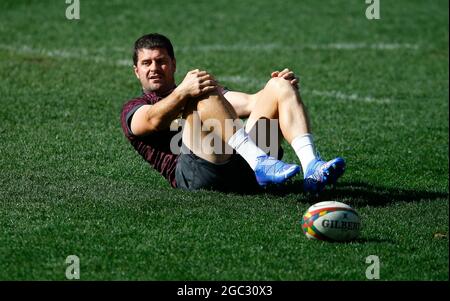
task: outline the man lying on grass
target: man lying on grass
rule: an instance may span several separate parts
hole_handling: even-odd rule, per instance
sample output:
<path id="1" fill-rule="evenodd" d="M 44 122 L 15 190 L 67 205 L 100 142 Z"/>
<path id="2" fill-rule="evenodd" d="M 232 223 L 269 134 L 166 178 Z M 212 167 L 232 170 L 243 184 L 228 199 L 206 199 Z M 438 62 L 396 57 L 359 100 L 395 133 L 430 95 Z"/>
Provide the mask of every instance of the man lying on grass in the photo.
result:
<path id="1" fill-rule="evenodd" d="M 288 69 L 273 72 L 265 87 L 254 95 L 229 90 L 219 85 L 210 72 L 197 69 L 188 72 L 182 82 L 176 85 L 174 75 L 176 68 L 176 61 L 172 44 L 167 37 L 156 33 L 142 36 L 135 42 L 133 60 L 135 74 L 142 86 L 143 94 L 139 97 L 128 101 L 123 107 L 121 115 L 121 124 L 125 135 L 136 150 L 149 164 L 168 180 L 173 187 L 190 190 L 209 189 L 230 192 L 248 192 L 257 190 L 269 184 L 280 184 L 300 173 L 300 165 L 281 162 L 282 150 L 279 145 L 283 138 L 292 146 L 300 161 L 304 177 L 304 191 L 318 194 L 326 185 L 334 184 L 343 173 L 345 168 L 345 161 L 339 157 L 327 162 L 317 156 L 310 129 L 309 120 L 298 90 L 299 79 Z M 240 118 L 247 118 L 245 126 Z"/>

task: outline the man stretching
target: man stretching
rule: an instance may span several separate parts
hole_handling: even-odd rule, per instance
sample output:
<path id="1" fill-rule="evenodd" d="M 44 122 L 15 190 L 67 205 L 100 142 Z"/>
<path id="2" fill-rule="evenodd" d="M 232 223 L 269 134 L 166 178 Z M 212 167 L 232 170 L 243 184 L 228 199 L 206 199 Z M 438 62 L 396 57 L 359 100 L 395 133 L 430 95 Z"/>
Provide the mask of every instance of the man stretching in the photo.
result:
<path id="1" fill-rule="evenodd" d="M 172 44 L 167 37 L 156 33 L 142 36 L 135 42 L 133 60 L 135 74 L 142 86 L 143 94 L 139 97 L 128 101 L 123 107 L 121 115 L 121 124 L 126 137 L 143 158 L 175 187 L 189 190 L 208 189 L 232 192 L 242 192 L 253 191 L 272 183 L 279 184 L 283 183 L 303 170 L 305 192 L 318 193 L 327 185 L 335 183 L 345 170 L 345 161 L 339 157 L 327 162 L 317 156 L 310 129 L 309 120 L 298 90 L 298 79 L 293 72 L 287 69 L 273 72 L 265 87 L 254 95 L 235 91 L 229 91 L 218 84 L 214 77 L 206 71 L 197 69 L 188 72 L 180 84 L 176 85 L 174 77 L 176 69 L 176 61 Z M 280 148 L 281 139 L 274 139 L 273 121 L 276 121 L 277 131 L 292 147 L 299 159 L 301 166 L 284 163 L 281 159 L 282 154 L 276 154 Z M 270 151 L 264 151 L 264 146 L 259 148 L 261 137 L 269 137 Z M 173 120 L 183 120 L 181 133 L 178 127 L 173 128 Z M 178 145 L 177 137 L 181 137 L 181 152 L 177 152 L 174 147 Z M 238 122 L 241 118 L 248 118 L 245 126 Z M 214 126 L 208 126 L 209 121 L 214 121 Z M 257 132 L 257 138 L 250 134 Z"/>

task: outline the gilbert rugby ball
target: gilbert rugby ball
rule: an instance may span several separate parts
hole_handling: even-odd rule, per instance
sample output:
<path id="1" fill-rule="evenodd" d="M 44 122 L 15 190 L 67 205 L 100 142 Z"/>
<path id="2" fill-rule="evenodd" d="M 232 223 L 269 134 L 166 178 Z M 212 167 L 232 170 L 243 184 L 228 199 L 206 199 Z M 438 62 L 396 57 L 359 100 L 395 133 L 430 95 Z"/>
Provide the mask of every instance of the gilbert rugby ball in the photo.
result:
<path id="1" fill-rule="evenodd" d="M 361 226 L 359 215 L 356 211 L 346 204 L 334 201 L 326 201 L 315 204 L 309 208 L 303 216 L 302 223 L 302 230 L 309 239 L 313 239 L 329 241 L 349 241 L 358 237 Z"/>

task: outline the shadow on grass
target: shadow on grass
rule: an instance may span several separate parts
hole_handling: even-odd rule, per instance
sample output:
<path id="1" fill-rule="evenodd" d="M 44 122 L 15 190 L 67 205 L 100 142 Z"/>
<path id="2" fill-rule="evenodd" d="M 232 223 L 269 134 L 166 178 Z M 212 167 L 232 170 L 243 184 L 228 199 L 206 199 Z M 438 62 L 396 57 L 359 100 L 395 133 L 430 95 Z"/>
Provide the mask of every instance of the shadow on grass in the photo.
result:
<path id="1" fill-rule="evenodd" d="M 377 186 L 370 184 L 359 182 L 350 182 L 338 183 L 334 189 L 326 188 L 318 197 L 306 195 L 303 190 L 303 183 L 297 181 L 295 182 L 291 182 L 280 188 L 273 188 L 265 191 L 266 193 L 276 196 L 282 196 L 294 193 L 295 194 L 300 194 L 310 201 L 318 202 L 332 200 L 349 199 L 349 203 L 360 205 L 380 206 L 384 206 L 391 203 L 400 202 L 411 202 L 423 200 L 449 199 L 449 193 L 439 192 L 423 191 Z"/>
<path id="2" fill-rule="evenodd" d="M 355 240 L 350 242 L 351 243 L 357 243 L 361 244 L 372 243 L 392 244 L 396 244 L 396 242 L 392 239 L 375 238 L 367 237 L 360 237 Z"/>
<path id="3" fill-rule="evenodd" d="M 327 244 L 352 244 L 350 245 L 357 244 L 375 243 L 380 244 L 396 244 L 396 241 L 392 239 L 388 239 L 372 237 L 359 237 L 355 239 L 348 241 L 335 241 L 329 240 L 325 241 Z M 324 241 L 318 240 L 313 240 L 311 241 L 320 242 L 324 242 Z"/>

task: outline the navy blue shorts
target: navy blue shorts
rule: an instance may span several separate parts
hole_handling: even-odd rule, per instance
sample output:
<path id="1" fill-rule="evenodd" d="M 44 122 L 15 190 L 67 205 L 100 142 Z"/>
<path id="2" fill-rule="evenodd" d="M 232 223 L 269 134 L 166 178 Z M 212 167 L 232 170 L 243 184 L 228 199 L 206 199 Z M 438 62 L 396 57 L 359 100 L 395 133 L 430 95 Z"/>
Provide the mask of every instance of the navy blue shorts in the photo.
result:
<path id="1" fill-rule="evenodd" d="M 238 154 L 233 154 L 229 160 L 220 164 L 214 164 L 199 157 L 190 151 L 188 154 L 181 154 L 178 158 L 175 173 L 177 188 L 189 190 L 199 190 L 197 189 L 213 190 L 225 192 L 248 193 L 254 193 L 261 192 L 262 189 L 256 180 L 255 174 L 246 161 Z M 280 146 L 277 159 L 282 159 L 284 152 Z"/>
<path id="2" fill-rule="evenodd" d="M 187 154 L 181 154 L 178 158 L 175 173 L 175 177 L 178 188 L 189 190 L 196 190 L 201 189 L 225 192 L 248 193 L 257 192 L 262 190 L 256 180 L 254 171 L 250 167 L 246 161 L 238 154 L 233 154 L 229 160 L 223 163 L 217 164 L 212 163 L 201 158 L 191 152 Z"/>

